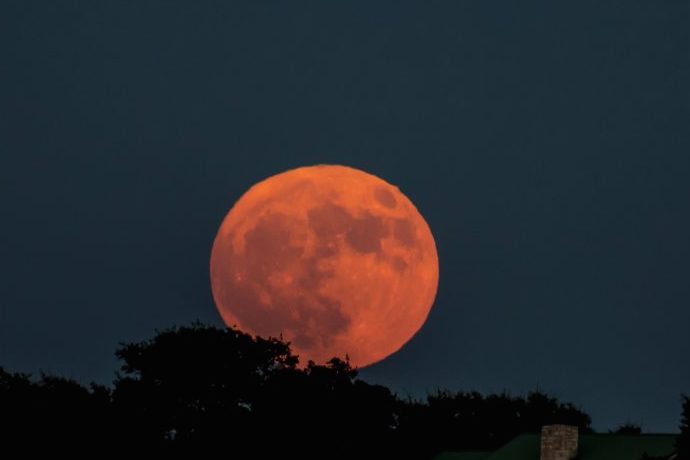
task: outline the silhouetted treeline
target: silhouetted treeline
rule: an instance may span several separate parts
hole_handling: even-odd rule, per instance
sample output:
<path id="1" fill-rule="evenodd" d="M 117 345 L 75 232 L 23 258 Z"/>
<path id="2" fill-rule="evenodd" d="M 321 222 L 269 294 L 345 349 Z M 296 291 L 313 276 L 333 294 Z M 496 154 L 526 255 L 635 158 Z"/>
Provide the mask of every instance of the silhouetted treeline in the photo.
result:
<path id="1" fill-rule="evenodd" d="M 581 432 L 591 432 L 591 419 L 588 415 L 571 405 L 562 403 L 540 392 L 532 392 L 525 398 L 502 394 L 485 396 L 476 392 L 458 392 L 440 391 L 431 395 L 423 402 L 408 401 L 401 413 L 399 431 L 406 435 L 423 439 L 428 446 L 442 446 L 443 450 L 470 451 L 494 450 L 522 433 L 538 433 L 544 424 L 561 423 L 580 426 Z"/>
<path id="2" fill-rule="evenodd" d="M 565 423 L 579 426 L 582 433 L 591 431 L 591 418 L 579 409 L 536 391 L 526 397 L 440 391 L 421 401 L 399 398 L 385 387 L 358 380 L 357 372 L 345 361 L 335 358 L 325 365 L 308 364 L 305 368 L 297 367 L 298 361 L 286 343 L 276 339 L 255 338 L 236 330 L 195 325 L 163 331 L 147 342 L 123 344 L 116 354 L 123 364 L 111 388 L 96 385 L 86 388 L 73 381 L 49 376 L 32 379 L 28 376 L 0 371 L 0 441 L 4 444 L 36 445 L 37 438 L 53 448 L 91 449 L 95 452 L 151 453 L 169 455 L 220 452 L 227 458 L 269 458 L 273 456 L 304 458 L 429 458 L 443 450 L 494 450 L 522 433 L 537 433 L 544 424 Z M 686 401 L 685 427 L 689 410 Z"/>

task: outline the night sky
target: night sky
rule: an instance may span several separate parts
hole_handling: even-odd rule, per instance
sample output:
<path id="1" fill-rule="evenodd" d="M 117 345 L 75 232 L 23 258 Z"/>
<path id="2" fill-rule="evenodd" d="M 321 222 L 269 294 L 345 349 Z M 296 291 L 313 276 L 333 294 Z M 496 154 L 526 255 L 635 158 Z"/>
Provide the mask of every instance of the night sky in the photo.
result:
<path id="1" fill-rule="evenodd" d="M 690 392 L 690 5 L 685 1 L 429 1 L 272 2 L 92 1 L 70 2 L 8 0 L 0 8 L 0 366 L 15 371 L 56 373 L 83 381 L 111 382 L 117 365 L 113 354 L 118 342 L 150 338 L 156 330 L 193 321 L 222 324 L 211 299 L 208 270 L 211 245 L 222 218 L 243 192 L 258 180 L 291 168 L 320 163 L 344 164 L 368 171 L 400 187 L 426 218 L 437 240 L 441 277 L 437 301 L 423 330 L 397 354 L 361 373 L 364 378 L 416 396 L 437 388 L 523 393 L 536 387 L 580 406 L 592 415 L 595 428 L 605 430 L 631 420 L 652 431 L 676 431 L 682 391 Z"/>

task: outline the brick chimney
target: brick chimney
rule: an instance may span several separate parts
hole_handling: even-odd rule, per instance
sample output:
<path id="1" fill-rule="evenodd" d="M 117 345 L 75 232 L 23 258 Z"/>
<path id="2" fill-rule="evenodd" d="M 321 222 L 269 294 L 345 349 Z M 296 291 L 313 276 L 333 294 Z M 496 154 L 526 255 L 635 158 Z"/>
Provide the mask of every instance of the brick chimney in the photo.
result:
<path id="1" fill-rule="evenodd" d="M 541 438 L 541 460 L 572 460 L 577 456 L 578 446 L 578 427 L 565 425 L 548 425 L 542 427 Z"/>

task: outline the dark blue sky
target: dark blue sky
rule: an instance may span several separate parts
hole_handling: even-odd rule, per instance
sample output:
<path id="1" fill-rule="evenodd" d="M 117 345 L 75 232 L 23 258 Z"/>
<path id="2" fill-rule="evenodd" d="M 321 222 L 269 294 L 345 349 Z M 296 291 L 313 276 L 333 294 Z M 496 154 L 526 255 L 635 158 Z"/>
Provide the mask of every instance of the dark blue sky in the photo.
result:
<path id="1" fill-rule="evenodd" d="M 690 391 L 690 3 L 683 1 L 437 1 L 270 2 L 92 1 L 70 2 L 7 0 L 0 8 L 0 364 L 13 370 L 54 372 L 84 380 L 111 381 L 116 365 L 113 352 L 120 341 L 148 338 L 155 329 L 198 320 L 220 324 L 209 290 L 208 265 L 211 244 L 223 216 L 240 194 L 256 181 L 289 168 L 318 163 L 341 163 L 369 171 L 400 187 L 417 205 L 435 233 L 440 259 L 441 278 L 438 300 L 423 330 L 399 354 L 363 372 L 363 377 L 415 395 L 440 387 L 521 393 L 538 387 L 577 404 L 593 415 L 596 428 L 605 429 L 630 420 L 650 430 L 676 430 L 682 392 Z"/>

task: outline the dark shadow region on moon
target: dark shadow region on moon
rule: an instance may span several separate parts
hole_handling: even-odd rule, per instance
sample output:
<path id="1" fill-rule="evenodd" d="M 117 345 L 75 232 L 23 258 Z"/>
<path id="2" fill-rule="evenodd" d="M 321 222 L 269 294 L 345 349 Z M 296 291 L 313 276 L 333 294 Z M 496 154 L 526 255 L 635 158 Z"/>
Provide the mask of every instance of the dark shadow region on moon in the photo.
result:
<path id="1" fill-rule="evenodd" d="M 226 278 L 236 303 L 232 304 L 232 311 L 241 324 L 249 326 L 261 335 L 271 335 L 279 331 L 289 334 L 292 342 L 298 347 L 309 348 L 317 344 L 321 347 L 327 347 L 332 343 L 333 337 L 346 330 L 351 320 L 345 313 L 340 301 L 318 294 L 318 289 L 325 281 L 334 276 L 333 270 L 321 266 L 320 261 L 337 255 L 337 247 L 320 243 L 314 256 L 305 258 L 306 231 L 300 229 L 302 222 L 284 214 L 272 213 L 261 217 L 255 226 L 244 234 L 245 250 L 241 254 L 232 250 L 232 274 Z M 271 280 L 282 276 L 291 280 L 283 284 L 272 283 Z"/>
<path id="2" fill-rule="evenodd" d="M 388 228 L 383 220 L 366 211 L 362 217 L 355 217 L 344 208 L 333 204 L 327 204 L 308 211 L 308 221 L 309 225 L 319 237 L 319 241 L 335 241 L 338 235 L 344 235 L 346 241 L 351 248 L 360 253 L 379 253 L 381 249 L 381 239 L 388 236 Z"/>

